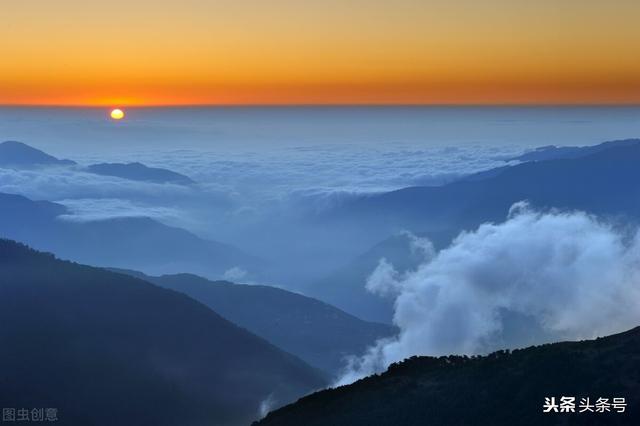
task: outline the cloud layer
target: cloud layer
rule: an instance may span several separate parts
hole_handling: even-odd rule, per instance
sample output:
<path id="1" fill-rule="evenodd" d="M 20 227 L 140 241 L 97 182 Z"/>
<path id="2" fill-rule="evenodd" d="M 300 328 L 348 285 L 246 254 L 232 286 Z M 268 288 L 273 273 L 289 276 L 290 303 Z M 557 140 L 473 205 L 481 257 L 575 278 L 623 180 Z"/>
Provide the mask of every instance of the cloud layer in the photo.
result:
<path id="1" fill-rule="evenodd" d="M 396 338 L 378 342 L 364 357 L 352 359 L 346 372 L 337 384 L 343 384 L 386 368 L 389 364 L 414 355 L 476 354 L 503 348 L 511 348 L 566 339 L 586 339 L 622 331 L 640 324 L 640 234 L 624 232 L 583 212 L 535 212 L 522 202 L 513 207 L 508 220 L 499 224 L 484 224 L 475 231 L 461 234 L 449 247 L 437 253 L 429 249 L 424 250 L 425 260 L 417 269 L 403 274 L 397 273 L 384 259 L 371 276 L 367 285 L 370 290 L 378 292 L 392 292 L 396 294 L 394 321 L 401 331 Z"/>
<path id="2" fill-rule="evenodd" d="M 358 145 L 327 145 L 318 146 L 298 146 L 256 150 L 243 149 L 202 151 L 188 150 L 169 150 L 110 152 L 68 155 L 80 164 L 76 167 L 53 167 L 24 170 L 0 168 L 0 192 L 21 194 L 33 199 L 44 199 L 64 204 L 71 210 L 67 220 L 86 221 L 119 217 L 148 216 L 174 226 L 183 227 L 208 238 L 234 240 L 238 237 L 237 231 L 287 215 L 302 217 L 328 208 L 355 194 L 392 190 L 418 184 L 443 184 L 461 175 L 503 164 L 497 157 L 521 151 L 514 148 L 469 145 L 462 148 L 419 147 L 399 144 L 371 148 Z M 87 173 L 82 166 L 102 162 L 127 162 L 138 161 L 150 166 L 165 168 L 191 176 L 198 184 L 187 186 L 136 181 Z"/>

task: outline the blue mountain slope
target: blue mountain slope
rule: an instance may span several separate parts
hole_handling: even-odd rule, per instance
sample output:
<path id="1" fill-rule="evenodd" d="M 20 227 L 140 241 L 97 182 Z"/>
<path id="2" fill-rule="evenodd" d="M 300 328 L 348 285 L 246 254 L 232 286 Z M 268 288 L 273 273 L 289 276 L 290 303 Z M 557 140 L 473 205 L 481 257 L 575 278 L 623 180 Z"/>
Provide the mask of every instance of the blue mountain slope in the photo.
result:
<path id="1" fill-rule="evenodd" d="M 184 293 L 209 307 L 229 320 L 264 338 L 278 347 L 297 356 L 309 364 L 336 376 L 345 365 L 345 357 L 361 354 L 378 339 L 395 335 L 396 328 L 382 324 L 364 321 L 321 301 L 295 293 L 269 286 L 236 284 L 224 281 L 212 281 L 190 274 L 179 274 L 154 277 L 129 271 L 123 271 L 160 286 Z"/>
<path id="2" fill-rule="evenodd" d="M 640 139 L 625 139 L 623 140 L 610 141 L 591 146 L 569 147 L 559 147 L 552 145 L 540 147 L 532 151 L 527 152 L 519 156 L 507 159 L 506 161 L 520 161 L 524 162 L 533 161 L 542 161 L 562 159 L 578 158 L 597 153 L 609 149 L 619 147 L 640 145 Z"/>
<path id="3" fill-rule="evenodd" d="M 424 254 L 413 245 L 412 237 L 404 233 L 387 238 L 319 280 L 312 282 L 305 290 L 307 294 L 316 297 L 365 320 L 390 324 L 393 316 L 393 298 L 389 296 L 383 296 L 371 293 L 365 287 L 367 280 L 383 258 L 391 263 L 398 272 L 402 273 L 415 268 L 424 261 Z M 418 234 L 417 237 L 428 237 L 437 250 L 448 244 L 450 238 L 448 234 L 441 234 L 432 232 L 428 234 Z"/>
<path id="4" fill-rule="evenodd" d="M 101 269 L 58 260 L 51 255 L 34 251 L 12 241 L 0 240 L 0 400 L 5 407 L 57 407 L 60 425 L 245 425 L 258 417 L 261 403 L 268 399 L 277 405 L 291 401 L 326 384 L 323 375 L 300 360 L 226 320 L 205 306 L 182 294 L 155 286 L 142 280 Z"/>
<path id="5" fill-rule="evenodd" d="M 184 185 L 195 184 L 193 180 L 187 176 L 167 169 L 150 167 L 138 162 L 130 163 L 102 163 L 90 165 L 80 170 L 99 175 L 119 177 L 130 180 L 160 183 L 170 183 Z M 64 166 L 76 166 L 76 162 L 70 160 L 57 158 L 21 142 L 13 141 L 0 142 L 0 167 L 29 169 L 39 167 Z"/>
<path id="6" fill-rule="evenodd" d="M 59 218 L 67 211 L 65 207 L 56 203 L 35 201 L 18 195 L 0 193 L 0 236 L 21 241 L 39 249 L 53 252 L 64 258 L 99 266 L 114 266 L 148 271 L 152 273 L 171 273 L 189 271 L 212 277 L 221 276 L 228 268 L 239 267 L 252 273 L 259 272 L 263 265 L 260 260 L 231 245 L 202 239 L 182 229 L 168 226 L 149 218 L 122 218 L 85 222 L 75 222 Z"/>
<path id="7" fill-rule="evenodd" d="M 499 174 L 479 180 L 461 181 L 438 187 L 414 187 L 377 195 L 363 197 L 343 204 L 317 222 L 318 226 L 339 226 L 352 232 L 362 229 L 369 237 L 376 236 L 381 240 L 401 229 L 429 236 L 437 235 L 438 245 L 444 246 L 461 231 L 473 229 L 485 222 L 499 222 L 505 220 L 510 207 L 518 201 L 527 200 L 537 208 L 576 209 L 615 219 L 625 218 L 626 223 L 638 223 L 640 215 L 640 143 L 621 146 L 614 146 L 579 158 L 529 162 L 503 169 Z M 367 277 L 375 267 L 375 262 L 386 255 L 383 250 L 378 258 L 357 259 L 348 266 L 323 280 L 314 283 L 310 294 L 368 320 L 387 321 L 392 304 L 367 293 L 364 287 Z M 358 300 L 352 306 L 345 300 Z"/>
<path id="8" fill-rule="evenodd" d="M 70 160 L 58 159 L 42 151 L 20 142 L 12 141 L 0 142 L 0 166 L 9 167 L 17 167 L 26 168 L 48 166 L 64 166 L 75 165 L 76 163 Z"/>
<path id="9" fill-rule="evenodd" d="M 344 205 L 334 211 L 327 217 L 327 221 L 366 221 L 380 225 L 379 230 L 401 228 L 420 231 L 449 229 L 458 230 L 476 226 L 482 222 L 503 220 L 512 204 L 524 199 L 541 208 L 548 207 L 579 209 L 598 214 L 612 215 L 623 214 L 633 217 L 640 215 L 640 185 L 636 185 L 640 178 L 640 143 L 628 146 L 619 146 L 578 158 L 523 163 L 506 169 L 496 176 L 476 181 L 461 181 L 439 187 L 412 187 L 378 195 L 362 197 Z"/>

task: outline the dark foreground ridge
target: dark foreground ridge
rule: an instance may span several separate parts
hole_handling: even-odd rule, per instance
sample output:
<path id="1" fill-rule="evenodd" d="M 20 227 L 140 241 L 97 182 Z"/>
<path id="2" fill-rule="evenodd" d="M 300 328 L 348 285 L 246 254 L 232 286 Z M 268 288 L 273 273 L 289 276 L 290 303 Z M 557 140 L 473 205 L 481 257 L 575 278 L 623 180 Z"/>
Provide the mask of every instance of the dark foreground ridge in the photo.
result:
<path id="1" fill-rule="evenodd" d="M 369 377 L 347 386 L 322 391 L 303 398 L 295 403 L 272 412 L 265 419 L 255 424 L 265 426 L 312 425 L 387 425 L 391 426 L 416 425 L 579 425 L 640 425 L 640 326 L 624 333 L 589 341 L 555 343 L 508 352 L 501 351 L 482 357 L 415 357 L 393 365 L 385 373 Z M 625 397 L 627 405 L 624 413 L 578 413 L 578 403 L 582 397 L 589 397 L 592 404 L 599 398 Z M 544 397 L 576 396 L 576 413 L 543 413 Z"/>
<path id="2" fill-rule="evenodd" d="M 53 255 L 37 252 L 12 241 L 0 240 L 0 407 L 33 408 L 56 407 L 58 411 L 58 425 L 165 425 L 169 426 L 206 425 L 245 425 L 256 419 L 265 400 L 277 405 L 289 402 L 326 384 L 323 375 L 300 360 L 226 320 L 205 306 L 180 293 L 153 285 L 137 278 L 56 259 Z"/>

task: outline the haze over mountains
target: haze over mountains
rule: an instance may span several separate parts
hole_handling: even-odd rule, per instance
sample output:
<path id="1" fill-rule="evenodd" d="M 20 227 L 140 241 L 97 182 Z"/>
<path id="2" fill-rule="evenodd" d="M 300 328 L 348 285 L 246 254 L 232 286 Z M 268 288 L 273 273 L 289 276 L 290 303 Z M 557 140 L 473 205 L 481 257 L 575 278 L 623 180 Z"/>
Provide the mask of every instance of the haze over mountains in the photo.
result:
<path id="1" fill-rule="evenodd" d="M 85 167 L 80 167 L 79 170 L 100 175 L 111 176 L 137 181 L 145 181 L 159 183 L 171 183 L 183 185 L 188 185 L 196 182 L 184 175 L 162 168 L 152 168 L 138 162 L 131 163 L 106 163 L 92 164 Z M 57 158 L 21 142 L 11 141 L 0 142 L 0 167 L 26 168 L 60 166 L 78 166 L 75 161 Z"/>
<path id="2" fill-rule="evenodd" d="M 382 194 L 359 198 L 337 209 L 329 215 L 331 220 L 338 221 L 352 218 L 385 224 L 386 229 L 402 227 L 414 230 L 466 229 L 484 222 L 504 219 L 511 205 L 524 199 L 541 208 L 548 207 L 580 209 L 600 214 L 634 214 L 638 212 L 639 205 L 635 196 L 638 189 L 634 183 L 640 175 L 640 170 L 636 167 L 640 154 L 640 144 L 615 146 L 578 158 L 530 162 L 506 168 L 496 176 L 476 181 L 461 181 L 437 187 L 413 187 Z"/>
<path id="3" fill-rule="evenodd" d="M 314 367 L 324 370 L 327 374 L 336 378 L 346 365 L 346 357 L 363 354 L 367 348 L 378 339 L 390 337 L 397 333 L 396 329 L 387 325 L 363 321 L 327 304 L 305 296 L 274 287 L 259 285 L 244 285 L 221 281 L 212 281 L 190 274 L 165 275 L 154 277 L 131 271 L 123 271 L 160 286 L 181 292 L 204 304 L 227 319 L 295 355 Z"/>
<path id="4" fill-rule="evenodd" d="M 363 319 L 385 323 L 391 323 L 393 314 L 393 298 L 388 296 L 374 294 L 364 288 L 369 277 L 383 259 L 391 263 L 399 273 L 404 273 L 417 267 L 424 259 L 425 254 L 420 239 L 427 238 L 438 248 L 444 248 L 450 241 L 450 235 L 446 233 L 412 234 L 408 232 L 401 232 L 382 241 L 346 264 L 321 279 L 311 283 L 305 288 L 307 294 L 320 298 Z"/>
<path id="5" fill-rule="evenodd" d="M 0 193 L 0 235 L 20 241 L 39 249 L 53 252 L 61 257 L 95 265 L 142 269 L 151 273 L 174 273 L 186 270 L 207 275 L 222 275 L 231 268 L 238 267 L 256 271 L 260 266 L 260 260 L 230 245 L 202 239 L 185 230 L 165 225 L 151 219 L 142 217 L 121 218 L 83 222 L 65 220 L 63 216 L 68 212 L 67 208 L 59 204 L 45 201 L 33 201 L 18 195 Z"/>
<path id="6" fill-rule="evenodd" d="M 300 360 L 224 319 L 203 305 L 182 294 L 158 287 L 133 277 L 58 260 L 51 255 L 37 252 L 15 242 L 0 239 L 0 365 L 0 399 L 5 407 L 57 407 L 63 424 L 211 425 L 233 425 L 246 424 L 260 415 L 261 403 L 279 404 L 326 385 L 323 375 Z"/>

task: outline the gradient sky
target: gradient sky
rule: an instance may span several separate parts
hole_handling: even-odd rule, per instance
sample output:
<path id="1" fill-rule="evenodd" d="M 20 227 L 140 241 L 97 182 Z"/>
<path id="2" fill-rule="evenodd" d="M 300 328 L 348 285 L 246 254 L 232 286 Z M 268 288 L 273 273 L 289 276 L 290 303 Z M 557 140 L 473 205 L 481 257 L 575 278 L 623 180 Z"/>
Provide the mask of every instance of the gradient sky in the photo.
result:
<path id="1" fill-rule="evenodd" d="M 0 104 L 152 105 L 157 104 L 363 104 L 640 103 L 640 1 L 549 0 L 529 1 L 466 0 L 450 1 L 410 0 L 268 0 L 26 0 L 1 2 L 0 9 Z"/>

